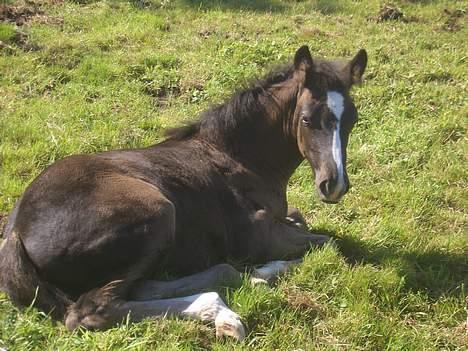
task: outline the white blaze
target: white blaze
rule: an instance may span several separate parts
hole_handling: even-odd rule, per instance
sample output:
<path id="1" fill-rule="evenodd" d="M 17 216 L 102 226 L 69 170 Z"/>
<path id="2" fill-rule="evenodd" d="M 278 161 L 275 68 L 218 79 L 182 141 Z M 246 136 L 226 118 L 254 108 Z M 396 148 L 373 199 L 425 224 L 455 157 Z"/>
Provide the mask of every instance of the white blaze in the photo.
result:
<path id="1" fill-rule="evenodd" d="M 327 93 L 327 104 L 329 108 L 335 116 L 338 122 L 333 134 L 332 148 L 332 152 L 333 158 L 336 164 L 338 177 L 334 195 L 336 195 L 345 187 L 344 178 L 344 172 L 342 152 L 341 143 L 340 131 L 341 121 L 342 115 L 344 111 L 344 99 L 343 95 L 335 91 L 331 91 Z"/>

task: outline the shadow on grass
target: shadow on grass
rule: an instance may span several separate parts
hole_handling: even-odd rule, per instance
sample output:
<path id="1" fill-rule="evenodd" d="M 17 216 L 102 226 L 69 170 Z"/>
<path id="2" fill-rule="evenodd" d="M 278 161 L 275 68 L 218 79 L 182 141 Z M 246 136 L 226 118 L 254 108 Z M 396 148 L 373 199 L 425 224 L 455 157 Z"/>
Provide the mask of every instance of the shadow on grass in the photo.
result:
<path id="1" fill-rule="evenodd" d="M 355 238 L 349 237 L 335 239 L 338 247 L 343 255 L 350 264 L 366 264 L 381 265 L 385 262 L 397 260 L 401 263 L 396 264 L 400 274 L 405 280 L 405 289 L 412 291 L 419 291 L 427 293 L 429 297 L 436 298 L 443 296 L 458 295 L 460 287 L 466 292 L 466 288 L 468 284 L 468 255 L 448 253 L 439 250 L 431 250 L 422 252 L 415 250 L 407 250 L 403 248 L 394 246 L 379 247 L 371 246 Z"/>
<path id="2" fill-rule="evenodd" d="M 198 10 L 242 11 L 265 12 L 283 12 L 291 7 L 291 3 L 285 3 L 279 0 L 257 0 L 253 1 L 249 0 L 176 0 L 172 1 L 168 0 L 127 0 L 131 5 L 138 9 L 146 9 L 159 10 L 162 8 L 168 8 L 187 7 Z M 309 2 L 309 8 L 325 15 L 343 11 L 345 7 L 342 2 L 335 0 L 314 0 Z M 72 2 L 83 5 L 88 5 L 104 1 L 102 0 L 71 0 Z M 115 0 L 115 4 L 127 2 L 125 0 Z"/>
<path id="3" fill-rule="evenodd" d="M 243 0 L 181 0 L 179 2 L 184 5 L 192 7 L 199 9 L 209 9 L 232 10 L 244 10 L 264 12 L 266 11 L 277 12 L 283 11 L 286 7 L 278 1 L 258 0 L 255 1 Z"/>
<path id="4" fill-rule="evenodd" d="M 196 8 L 201 9 L 239 10 L 244 10 L 264 12 L 266 11 L 277 12 L 282 12 L 289 7 L 283 3 L 277 0 L 270 1 L 264 0 L 248 1 L 250 0 L 179 0 L 179 3 Z M 326 14 L 330 14 L 341 11 L 343 7 L 342 3 L 337 0 L 316 0 L 308 2 L 311 9 Z"/>
<path id="5" fill-rule="evenodd" d="M 157 10 L 164 8 L 190 7 L 195 9 L 204 10 L 216 9 L 225 10 L 243 10 L 263 12 L 267 11 L 276 12 L 280 12 L 286 9 L 286 6 L 280 0 L 256 0 L 254 1 L 248 0 L 169 0 L 114 0 L 115 4 L 128 2 L 137 9 L 150 9 Z M 72 0 L 70 1 L 82 5 L 88 5 L 101 2 L 104 0 Z M 327 2 L 323 0 L 316 0 L 319 2 Z"/>
<path id="6" fill-rule="evenodd" d="M 436 4 L 445 3 L 445 1 L 441 0 L 410 0 L 407 2 L 411 4 L 426 5 L 432 5 Z"/>

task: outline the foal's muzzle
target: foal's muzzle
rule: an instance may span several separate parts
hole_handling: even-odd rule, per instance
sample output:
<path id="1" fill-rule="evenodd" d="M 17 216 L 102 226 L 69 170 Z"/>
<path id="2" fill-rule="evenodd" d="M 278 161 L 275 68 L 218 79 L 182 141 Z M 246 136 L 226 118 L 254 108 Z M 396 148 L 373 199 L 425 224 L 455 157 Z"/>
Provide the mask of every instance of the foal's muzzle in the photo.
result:
<path id="1" fill-rule="evenodd" d="M 349 189 L 349 182 L 346 176 L 340 183 L 336 177 L 329 177 L 318 181 L 316 185 L 317 185 L 317 191 L 321 200 L 326 203 L 338 203 L 344 195 Z"/>

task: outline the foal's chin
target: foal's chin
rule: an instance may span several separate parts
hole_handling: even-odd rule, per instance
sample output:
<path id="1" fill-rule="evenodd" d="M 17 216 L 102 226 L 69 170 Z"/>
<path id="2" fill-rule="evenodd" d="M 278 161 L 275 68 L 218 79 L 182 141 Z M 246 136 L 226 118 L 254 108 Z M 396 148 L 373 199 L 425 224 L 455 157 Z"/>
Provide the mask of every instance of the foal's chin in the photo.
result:
<path id="1" fill-rule="evenodd" d="M 321 199 L 321 201 L 327 204 L 337 204 L 339 203 L 341 199 L 337 200 L 331 200 L 325 199 Z"/>
<path id="2" fill-rule="evenodd" d="M 327 196 L 323 194 L 320 190 L 321 189 L 317 189 L 317 193 L 320 199 L 323 203 L 330 204 L 338 204 L 342 199 L 344 195 L 344 193 L 340 194 L 337 196 Z"/>

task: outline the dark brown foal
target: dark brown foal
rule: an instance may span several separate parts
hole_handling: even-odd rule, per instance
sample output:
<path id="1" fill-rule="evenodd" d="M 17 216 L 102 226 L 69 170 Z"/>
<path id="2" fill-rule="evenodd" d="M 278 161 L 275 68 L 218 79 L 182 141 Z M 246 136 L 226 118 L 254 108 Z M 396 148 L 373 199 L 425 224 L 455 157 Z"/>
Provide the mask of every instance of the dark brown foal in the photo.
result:
<path id="1" fill-rule="evenodd" d="M 215 290 L 221 286 L 239 285 L 242 274 L 225 262 L 241 262 L 251 266 L 264 265 L 252 270 L 252 283 L 267 283 L 290 268 L 312 247 L 322 246 L 329 237 L 308 232 L 303 216 L 295 209 L 288 210 L 286 191 L 289 178 L 305 158 L 314 171 L 317 194 L 326 203 L 336 203 L 348 191 L 349 183 L 346 168 L 346 149 L 349 135 L 357 118 L 357 112 L 349 93 L 353 84 L 359 82 L 367 63 L 367 54 L 362 49 L 351 61 L 331 61 L 312 59 L 308 48 L 304 46 L 297 50 L 292 64 L 280 68 L 246 89 L 235 94 L 224 103 L 204 113 L 198 121 L 170 132 L 165 141 L 147 148 L 71 156 L 57 162 L 42 172 L 28 187 L 13 209 L 4 231 L 5 240 L 0 249 L 0 286 L 18 306 L 34 305 L 74 329 L 81 326 L 91 329 L 105 329 L 127 318 L 137 321 L 143 318 L 173 315 L 213 322 L 218 336 L 226 335 L 240 340 L 246 335 L 239 316 L 227 307 Z M 165 274 L 182 278 L 171 281 L 153 280 Z"/>

